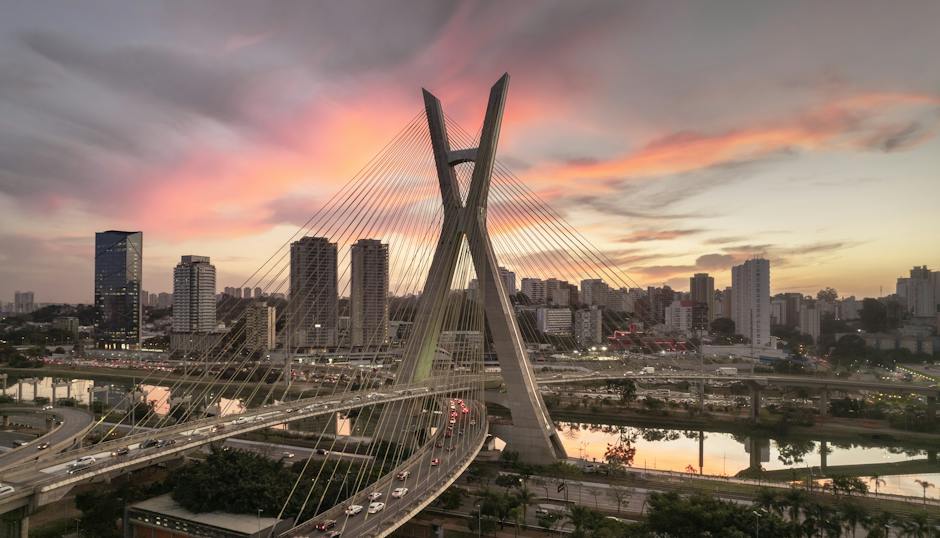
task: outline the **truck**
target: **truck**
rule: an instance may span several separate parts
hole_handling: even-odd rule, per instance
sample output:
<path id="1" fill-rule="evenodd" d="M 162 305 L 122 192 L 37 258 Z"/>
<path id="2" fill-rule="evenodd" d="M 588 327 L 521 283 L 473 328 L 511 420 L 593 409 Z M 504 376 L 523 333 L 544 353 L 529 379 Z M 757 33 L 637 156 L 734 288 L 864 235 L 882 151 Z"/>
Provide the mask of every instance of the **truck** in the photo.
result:
<path id="1" fill-rule="evenodd" d="M 654 374 L 655 372 L 655 367 L 648 366 L 644 366 L 640 371 L 641 376 L 642 375 L 649 374 Z"/>
<path id="2" fill-rule="evenodd" d="M 735 367 L 720 367 L 716 369 L 716 374 L 722 376 L 736 376 L 738 373 L 738 369 Z"/>

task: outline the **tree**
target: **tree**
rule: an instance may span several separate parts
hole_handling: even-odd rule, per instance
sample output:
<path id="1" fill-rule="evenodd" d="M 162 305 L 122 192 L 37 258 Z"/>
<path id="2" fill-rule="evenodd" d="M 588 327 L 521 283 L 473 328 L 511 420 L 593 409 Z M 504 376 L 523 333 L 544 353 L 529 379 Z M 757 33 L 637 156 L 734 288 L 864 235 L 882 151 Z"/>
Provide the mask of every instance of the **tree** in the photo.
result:
<path id="1" fill-rule="evenodd" d="M 913 480 L 920 486 L 922 487 L 923 493 L 923 503 L 926 507 L 926 495 L 927 489 L 933 488 L 936 486 L 929 481 L 918 479 Z"/>
<path id="2" fill-rule="evenodd" d="M 711 322 L 710 327 L 712 332 L 722 336 L 731 337 L 735 335 L 735 325 L 733 320 L 729 318 L 716 318 Z"/>
<path id="3" fill-rule="evenodd" d="M 621 508 L 624 502 L 628 501 L 630 499 L 632 491 L 621 487 L 613 486 L 609 489 L 608 493 L 611 498 L 617 502 L 617 511 L 618 515 L 621 511 Z"/>
<path id="4" fill-rule="evenodd" d="M 537 496 L 525 486 L 523 485 L 516 494 L 515 496 L 522 510 L 523 520 L 527 517 L 527 508 L 536 502 Z"/>
<path id="5" fill-rule="evenodd" d="M 871 298 L 865 298 L 862 303 L 862 306 L 859 312 L 859 318 L 863 329 L 867 332 L 873 333 L 882 332 L 887 329 L 888 319 L 888 314 L 886 306 L 879 300 Z"/>
<path id="6" fill-rule="evenodd" d="M 868 519 L 868 511 L 856 503 L 852 502 L 847 502 L 838 507 L 844 526 L 848 532 L 850 532 L 853 538 L 856 536 L 857 527 Z"/>
<path id="7" fill-rule="evenodd" d="M 838 291 L 831 287 L 827 287 L 817 292 L 817 300 L 833 303 L 838 299 Z"/>
<path id="8" fill-rule="evenodd" d="M 883 485 L 886 483 L 884 479 L 882 479 L 880 475 L 874 474 L 869 478 L 869 482 L 873 482 L 874 486 L 875 495 L 879 494 L 878 493 L 879 485 Z"/>
<path id="9" fill-rule="evenodd" d="M 467 493 L 466 491 L 458 487 L 450 487 L 441 494 L 436 500 L 436 504 L 441 508 L 445 510 L 453 510 L 460 507 Z"/>
<path id="10" fill-rule="evenodd" d="M 567 518 L 574 528 L 571 536 L 577 538 L 582 538 L 590 535 L 589 531 L 594 529 L 602 517 L 599 513 L 589 508 L 577 505 L 572 505 L 568 507 L 569 511 Z"/>

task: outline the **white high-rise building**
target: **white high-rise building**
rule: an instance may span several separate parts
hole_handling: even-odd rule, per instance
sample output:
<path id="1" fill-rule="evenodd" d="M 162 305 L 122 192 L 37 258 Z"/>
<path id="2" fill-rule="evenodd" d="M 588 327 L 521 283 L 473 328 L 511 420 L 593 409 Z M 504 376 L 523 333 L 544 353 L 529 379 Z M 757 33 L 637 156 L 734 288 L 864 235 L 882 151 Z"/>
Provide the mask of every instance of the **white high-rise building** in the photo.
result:
<path id="1" fill-rule="evenodd" d="M 531 303 L 537 305 L 542 304 L 546 304 L 546 289 L 545 282 L 537 278 L 523 278 L 521 282 L 521 290 L 529 299 Z"/>
<path id="2" fill-rule="evenodd" d="M 665 316 L 665 326 L 672 331 L 681 333 L 684 335 L 690 335 L 693 331 L 693 320 L 694 304 L 699 302 L 697 301 L 682 300 L 677 298 L 673 300 L 671 304 L 666 307 L 664 312 Z"/>
<path id="3" fill-rule="evenodd" d="M 34 295 L 33 291 L 16 291 L 14 295 L 14 313 L 19 314 L 27 314 L 31 313 L 35 310 Z"/>
<path id="4" fill-rule="evenodd" d="M 246 320 L 246 346 L 249 351 L 269 351 L 274 349 L 276 345 L 276 308 L 273 306 L 268 306 L 264 301 L 259 301 L 251 304 L 246 310 L 245 316 Z"/>
<path id="5" fill-rule="evenodd" d="M 351 248 L 350 338 L 352 346 L 378 347 L 385 343 L 388 335 L 388 314 L 389 260 L 388 245 L 374 239 L 360 239 Z"/>
<path id="6" fill-rule="evenodd" d="M 809 300 L 802 302 L 799 313 L 800 318 L 799 323 L 799 328 L 801 333 L 810 335 L 813 339 L 814 344 L 818 344 L 818 339 L 820 335 L 820 316 L 821 312 L 816 301 Z"/>
<path id="7" fill-rule="evenodd" d="M 581 288 L 580 299 L 583 304 L 589 306 L 607 306 L 608 302 L 609 288 L 607 284 L 601 279 L 586 279 L 581 281 Z"/>
<path id="8" fill-rule="evenodd" d="M 744 264 L 732 267 L 732 284 L 731 288 L 732 302 L 732 319 L 735 324 L 736 333 L 748 338 L 753 346 L 767 346 L 771 344 L 770 329 L 770 265 L 768 260 L 761 258 L 747 260 Z"/>
<path id="9" fill-rule="evenodd" d="M 938 304 L 937 288 L 940 283 L 936 272 L 931 271 L 925 266 L 911 268 L 909 278 L 897 278 L 896 293 L 908 312 L 916 317 L 931 317 L 937 315 L 937 302 Z"/>
<path id="10" fill-rule="evenodd" d="M 603 316 L 603 312 L 599 307 L 576 311 L 574 318 L 574 330 L 575 338 L 578 344 L 584 347 L 599 345 L 603 343 L 603 332 L 602 328 Z"/>
<path id="11" fill-rule="evenodd" d="M 174 269 L 173 306 L 173 331 L 179 333 L 210 332 L 216 328 L 216 302 L 215 298 L 216 282 L 216 268 L 210 264 L 210 257 L 187 255 L 181 257 L 181 261 Z"/>
<path id="12" fill-rule="evenodd" d="M 337 267 L 337 245 L 322 237 L 304 237 L 291 244 L 290 296 L 288 310 L 289 346 L 296 348 L 322 348 L 335 346 L 336 341 L 338 316 Z"/>
<path id="13" fill-rule="evenodd" d="M 517 294 L 516 281 L 516 273 L 503 267 L 498 267 L 498 273 L 500 278 L 503 282 L 504 286 L 506 289 L 507 294 L 511 296 Z"/>
<path id="14" fill-rule="evenodd" d="M 570 335 L 572 331 L 572 314 L 570 309 L 566 308 L 547 308 L 543 307 L 536 310 L 538 330 L 543 333 L 554 335 Z"/>

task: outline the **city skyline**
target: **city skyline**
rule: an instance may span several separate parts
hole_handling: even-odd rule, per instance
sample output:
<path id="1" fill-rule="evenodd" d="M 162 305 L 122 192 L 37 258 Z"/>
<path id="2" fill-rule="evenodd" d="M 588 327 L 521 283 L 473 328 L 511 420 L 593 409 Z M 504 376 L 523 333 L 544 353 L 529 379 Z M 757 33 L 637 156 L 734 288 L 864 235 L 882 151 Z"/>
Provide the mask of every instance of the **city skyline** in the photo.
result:
<path id="1" fill-rule="evenodd" d="M 287 8 L 276 12 L 246 4 L 219 13 L 194 7 L 129 6 L 106 3 L 123 30 L 101 32 L 100 20 L 74 5 L 49 18 L 41 7 L 12 4 L 0 25 L 2 76 L 0 103 L 9 122 L 0 131 L 0 296 L 11 297 L 16 290 L 35 290 L 41 302 L 92 302 L 92 232 L 102 229 L 142 229 L 149 239 L 143 278 L 147 289 L 171 290 L 171 268 L 181 254 L 199 251 L 219 264 L 219 287 L 239 284 L 260 261 L 244 252 L 270 253 L 421 106 L 413 87 L 424 85 L 441 95 L 454 117 L 470 132 L 480 123 L 478 95 L 498 72 L 512 70 L 516 82 L 498 156 L 643 286 L 667 284 L 685 290 L 691 274 L 708 271 L 722 288 L 730 282 L 730 267 L 758 254 L 775 264 L 774 291 L 810 292 L 831 285 L 844 295 L 877 296 L 913 265 L 940 266 L 940 254 L 929 252 L 940 148 L 936 135 L 940 97 L 932 54 L 940 44 L 934 26 L 940 5 L 916 2 L 888 13 L 847 2 L 761 7 L 742 2 L 707 7 L 687 4 L 652 10 L 643 5 L 595 4 L 589 9 L 550 3 L 521 7 L 481 3 L 474 14 L 490 31 L 471 62 L 453 62 L 459 44 L 475 41 L 466 6 L 435 2 L 420 10 L 334 6 L 319 15 L 315 36 L 290 22 L 307 19 Z M 350 20 L 365 21 L 353 27 L 363 47 L 335 55 L 317 54 L 348 38 Z M 722 77 L 704 77 L 702 70 L 720 61 Z M 663 33 L 687 36 L 678 42 L 661 42 Z M 749 24 L 726 25 L 732 13 Z"/>

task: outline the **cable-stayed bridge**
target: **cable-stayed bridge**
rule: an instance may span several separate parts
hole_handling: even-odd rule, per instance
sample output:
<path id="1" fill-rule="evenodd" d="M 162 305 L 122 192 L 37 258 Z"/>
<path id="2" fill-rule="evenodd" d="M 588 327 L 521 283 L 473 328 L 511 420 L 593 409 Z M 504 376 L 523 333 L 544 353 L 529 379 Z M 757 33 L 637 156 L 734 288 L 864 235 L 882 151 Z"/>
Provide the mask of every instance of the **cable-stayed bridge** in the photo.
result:
<path id="1" fill-rule="evenodd" d="M 597 308 L 572 311 L 569 307 L 580 303 L 603 304 L 577 297 L 579 281 L 587 277 L 619 291 L 639 286 L 495 158 L 509 80 L 506 74 L 492 87 L 480 136 L 470 135 L 444 114 L 439 100 L 425 90 L 424 107 L 358 174 L 325 201 L 309 220 L 256 270 L 242 286 L 288 297 L 274 316 L 280 350 L 274 353 L 259 334 L 254 309 L 274 306 L 221 302 L 220 318 L 237 320 L 224 339 L 195 353 L 190 364 L 205 366 L 181 377 L 155 370 L 137 385 L 168 388 L 154 399 L 138 389 L 128 392 L 124 404 L 102 414 L 98 426 L 120 422 L 122 437 L 95 443 L 89 436 L 84 447 L 53 455 L 0 472 L 0 481 L 15 490 L 0 497 L 0 536 L 25 536 L 29 513 L 60 498 L 76 485 L 104 480 L 237 435 L 288 424 L 318 427 L 321 444 L 336 447 L 335 417 L 355 416 L 356 432 L 373 440 L 355 448 L 362 464 L 338 478 L 329 458 L 307 458 L 277 517 L 295 521 L 283 536 L 307 536 L 321 520 L 334 519 L 345 536 L 386 536 L 443 493 L 473 459 L 493 432 L 525 461 L 546 464 L 567 457 L 540 395 L 527 352 L 531 345 L 582 347 L 600 338 L 600 322 L 622 323 L 625 318 Z M 352 355 L 369 358 L 371 367 L 326 384 L 294 392 L 291 365 L 299 356 L 323 359 Z M 483 354 L 495 354 L 505 392 L 500 400 L 511 416 L 512 428 L 490 429 L 484 399 L 487 382 Z M 536 318 L 527 300 L 556 307 L 554 312 L 581 329 L 572 333 L 552 329 L 552 320 Z M 519 274 L 539 278 L 520 295 L 503 264 Z M 345 493 L 337 502 L 321 484 L 339 480 Z M 631 321 L 655 325 L 648 309 L 638 308 Z M 275 371 L 281 372 L 281 383 L 253 383 Z M 407 486 L 409 493 L 394 499 L 392 489 Z M 234 402 L 245 402 L 248 408 L 229 413 Z M 345 514 L 351 505 L 361 506 L 362 513 Z"/>

